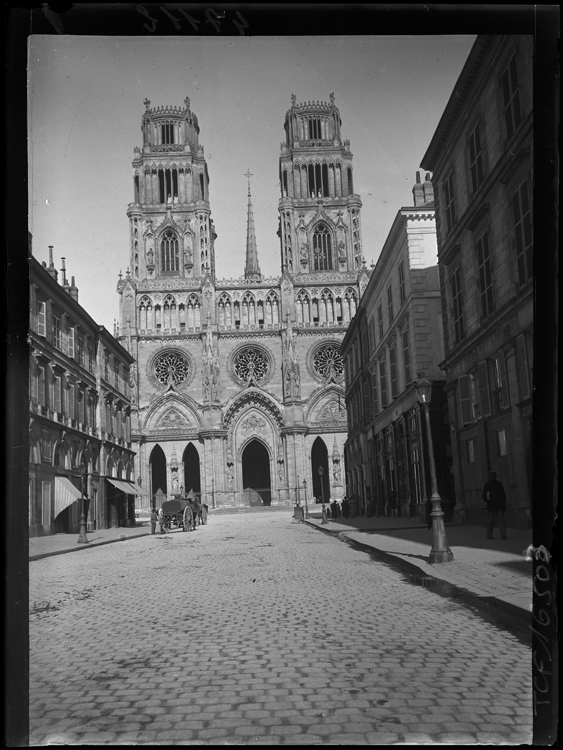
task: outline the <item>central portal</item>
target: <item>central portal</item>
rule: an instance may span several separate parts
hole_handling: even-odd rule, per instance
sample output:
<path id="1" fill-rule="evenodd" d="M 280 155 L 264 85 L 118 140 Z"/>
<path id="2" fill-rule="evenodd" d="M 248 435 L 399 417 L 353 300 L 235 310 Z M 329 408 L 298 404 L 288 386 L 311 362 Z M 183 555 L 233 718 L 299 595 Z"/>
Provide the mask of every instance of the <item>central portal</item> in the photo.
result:
<path id="1" fill-rule="evenodd" d="M 270 506 L 271 502 L 270 459 L 267 450 L 263 444 L 257 440 L 252 440 L 245 448 L 242 455 L 243 495 L 245 504 Z"/>

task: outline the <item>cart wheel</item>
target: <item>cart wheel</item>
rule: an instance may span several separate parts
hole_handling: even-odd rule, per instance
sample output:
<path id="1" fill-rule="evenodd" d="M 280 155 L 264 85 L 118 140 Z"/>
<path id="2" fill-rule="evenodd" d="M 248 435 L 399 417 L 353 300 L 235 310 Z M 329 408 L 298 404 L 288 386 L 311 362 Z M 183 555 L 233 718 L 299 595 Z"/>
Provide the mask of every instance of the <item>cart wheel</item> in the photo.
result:
<path id="1" fill-rule="evenodd" d="M 183 518 L 183 530 L 186 531 L 191 530 L 193 518 L 192 510 L 190 506 L 187 506 L 184 511 Z"/>
<path id="2" fill-rule="evenodd" d="M 207 508 L 203 507 L 202 510 L 201 514 L 202 522 L 204 525 L 207 524 L 208 512 Z"/>

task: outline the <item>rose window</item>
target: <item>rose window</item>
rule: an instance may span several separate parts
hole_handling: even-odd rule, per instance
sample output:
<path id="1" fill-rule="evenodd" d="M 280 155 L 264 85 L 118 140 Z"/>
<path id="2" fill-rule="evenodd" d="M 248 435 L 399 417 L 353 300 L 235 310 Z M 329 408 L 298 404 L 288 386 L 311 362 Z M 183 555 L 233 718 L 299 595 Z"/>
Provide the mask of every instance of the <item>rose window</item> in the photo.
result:
<path id="1" fill-rule="evenodd" d="M 154 367 L 155 376 L 160 383 L 164 385 L 170 384 L 179 385 L 187 379 L 189 372 L 189 367 L 188 360 L 180 354 L 173 352 L 162 354 L 156 361 Z"/>
<path id="2" fill-rule="evenodd" d="M 339 351 L 339 347 L 335 345 L 325 345 L 317 350 L 313 358 L 313 364 L 315 373 L 327 382 L 336 381 L 342 377 L 344 369 L 343 358 Z"/>
<path id="3" fill-rule="evenodd" d="M 235 373 L 239 379 L 249 384 L 259 382 L 264 379 L 268 372 L 269 366 L 268 360 L 266 356 L 261 350 L 252 348 L 246 348 L 236 355 L 233 365 Z"/>

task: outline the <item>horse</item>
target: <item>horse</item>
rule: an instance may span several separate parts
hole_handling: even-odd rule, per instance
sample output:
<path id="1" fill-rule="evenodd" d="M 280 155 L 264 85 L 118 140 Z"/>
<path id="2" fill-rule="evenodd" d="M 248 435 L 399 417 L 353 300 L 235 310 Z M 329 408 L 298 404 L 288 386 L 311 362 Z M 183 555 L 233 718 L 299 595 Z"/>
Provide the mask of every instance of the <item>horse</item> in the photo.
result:
<path id="1" fill-rule="evenodd" d="M 196 525 L 206 524 L 207 522 L 208 504 L 202 504 L 199 498 L 195 497 L 192 498 L 188 497 L 188 502 L 192 510 L 192 521 L 193 525 L 192 527 L 195 531 Z"/>

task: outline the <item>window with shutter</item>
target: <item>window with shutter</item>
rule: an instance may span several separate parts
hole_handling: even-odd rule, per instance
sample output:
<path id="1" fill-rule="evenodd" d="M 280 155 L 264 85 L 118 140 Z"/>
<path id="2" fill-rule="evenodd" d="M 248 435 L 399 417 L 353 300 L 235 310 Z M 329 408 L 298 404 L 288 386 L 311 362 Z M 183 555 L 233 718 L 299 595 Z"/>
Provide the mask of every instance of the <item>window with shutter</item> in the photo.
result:
<path id="1" fill-rule="evenodd" d="M 37 305 L 37 331 L 38 335 L 42 336 L 46 336 L 46 302 L 38 300 Z"/>
<path id="2" fill-rule="evenodd" d="M 365 413 L 365 419 L 367 423 L 370 423 L 372 419 L 371 394 L 370 374 L 369 373 L 364 381 L 363 386 L 364 407 Z"/>
<path id="3" fill-rule="evenodd" d="M 509 408 L 510 404 L 508 381 L 506 367 L 505 355 L 503 351 L 499 351 L 498 356 L 498 360 L 500 380 L 500 408 L 505 409 Z"/>
<path id="4" fill-rule="evenodd" d="M 399 282 L 400 302 L 401 306 L 403 304 L 406 298 L 405 286 L 404 265 L 402 262 L 399 266 Z"/>
<path id="5" fill-rule="evenodd" d="M 379 364 L 380 393 L 381 397 L 381 404 L 384 409 L 387 405 L 387 392 L 386 379 L 385 362 L 381 361 Z"/>
<path id="6" fill-rule="evenodd" d="M 489 386 L 487 361 L 483 359 L 478 365 L 479 388 L 480 394 L 480 400 L 482 415 L 483 417 L 487 417 L 491 415 L 491 403 Z"/>
<path id="7" fill-rule="evenodd" d="M 530 375 L 529 370 L 527 350 L 527 344 L 525 334 L 520 334 L 516 339 L 517 378 L 518 382 L 519 397 L 521 401 L 528 398 L 531 396 Z"/>
<path id="8" fill-rule="evenodd" d="M 408 329 L 402 332 L 403 354 L 404 373 L 405 381 L 405 386 L 411 382 L 410 354 L 409 347 L 409 334 Z"/>
<path id="9" fill-rule="evenodd" d="M 446 218 L 447 232 L 451 231 L 456 221 L 456 215 L 454 199 L 453 172 L 451 170 L 444 182 L 443 190 L 444 194 L 444 206 Z"/>
<path id="10" fill-rule="evenodd" d="M 376 346 L 375 329 L 375 322 L 372 316 L 369 323 L 369 337 L 370 347 L 371 351 L 370 352 L 370 356 L 374 351 Z"/>
<path id="11" fill-rule="evenodd" d="M 519 85 L 516 61 L 516 55 L 513 56 L 509 64 L 502 77 L 502 82 L 504 113 L 507 140 L 510 140 L 521 123 L 521 113 L 519 91 Z"/>
<path id="12" fill-rule="evenodd" d="M 528 189 L 528 183 L 526 179 L 515 193 L 512 199 L 512 208 L 514 227 L 514 241 L 516 256 L 516 260 L 518 279 L 519 284 L 522 285 L 528 281 L 533 275 L 533 239 L 532 222 Z"/>
<path id="13" fill-rule="evenodd" d="M 42 406 L 46 406 L 46 374 L 45 367 L 39 365 L 38 370 L 38 403 Z"/>
<path id="14" fill-rule="evenodd" d="M 73 326 L 68 326 L 68 334 L 67 338 L 68 344 L 68 356 L 73 359 L 75 355 L 75 330 Z"/>
<path id="15" fill-rule="evenodd" d="M 477 123 L 469 135 L 468 139 L 469 159 L 472 192 L 475 193 L 483 180 L 483 173 L 482 154 L 479 127 L 479 123 Z"/>
<path id="16" fill-rule="evenodd" d="M 62 350 L 61 324 L 61 319 L 57 316 L 53 316 L 53 344 L 57 349 Z"/>
<path id="17" fill-rule="evenodd" d="M 378 322 L 379 336 L 380 342 L 384 335 L 383 322 L 382 305 L 380 304 L 377 311 L 378 317 Z"/>
<path id="18" fill-rule="evenodd" d="M 71 383 L 68 388 L 68 415 L 71 419 L 75 419 L 75 386 Z"/>
<path id="19" fill-rule="evenodd" d="M 461 423 L 465 425 L 472 422 L 471 396 L 470 391 L 469 376 L 464 375 L 459 378 L 459 396 Z"/>
<path id="20" fill-rule="evenodd" d="M 396 352 L 394 347 L 389 350 L 390 368 L 391 392 L 392 398 L 396 398 L 398 394 L 397 370 L 396 365 Z"/>
<path id="21" fill-rule="evenodd" d="M 61 404 L 61 395 L 62 381 L 60 376 L 55 376 L 54 381 L 54 410 L 59 413 L 63 412 L 62 411 Z"/>
<path id="22" fill-rule="evenodd" d="M 372 374 L 371 382 L 372 384 L 372 397 L 373 415 L 376 416 L 379 410 L 378 403 L 378 396 L 377 377 L 377 373 L 375 370 Z"/>
<path id="23" fill-rule="evenodd" d="M 454 326 L 455 343 L 462 341 L 465 335 L 464 321 L 463 304 L 461 278 L 461 271 L 459 267 L 451 274 L 451 284 L 453 311 L 453 315 L 452 315 Z"/>
<path id="24" fill-rule="evenodd" d="M 481 238 L 477 242 L 477 250 L 479 273 L 479 281 L 481 301 L 481 310 L 483 318 L 487 318 L 493 311 L 493 287 L 488 239 L 488 232 L 485 232 Z"/>
<path id="25" fill-rule="evenodd" d="M 51 461 L 51 436 L 50 431 L 46 429 L 42 429 L 42 459 L 46 461 Z"/>

